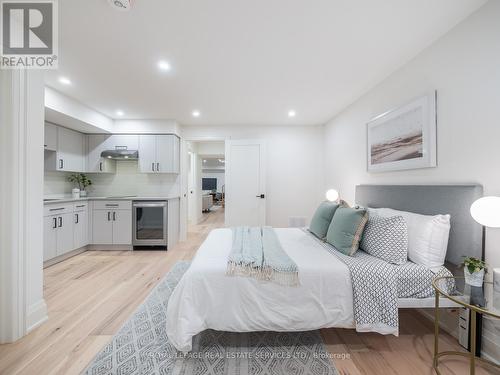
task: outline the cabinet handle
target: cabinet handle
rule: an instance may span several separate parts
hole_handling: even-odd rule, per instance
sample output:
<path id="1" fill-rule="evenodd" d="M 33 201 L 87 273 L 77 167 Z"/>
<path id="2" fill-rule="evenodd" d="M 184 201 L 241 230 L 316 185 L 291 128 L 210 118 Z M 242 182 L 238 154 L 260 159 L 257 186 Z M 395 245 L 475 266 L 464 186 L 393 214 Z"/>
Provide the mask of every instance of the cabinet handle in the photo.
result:
<path id="1" fill-rule="evenodd" d="M 76 207 L 78 208 L 82 208 L 86 206 L 84 205 L 78 205 Z"/>
<path id="2" fill-rule="evenodd" d="M 75 214 L 75 220 L 76 218 L 75 224 L 78 224 L 79 222 L 79 214 Z"/>
<path id="3" fill-rule="evenodd" d="M 54 217 L 53 220 L 53 227 L 51 228 L 56 229 L 57 227 L 57 218 Z"/>
<path id="4" fill-rule="evenodd" d="M 107 215 L 108 221 L 110 221 L 110 212 L 108 212 Z"/>
<path id="5" fill-rule="evenodd" d="M 113 212 L 113 221 L 116 221 L 116 212 Z"/>
<path id="6" fill-rule="evenodd" d="M 50 210 L 48 211 L 58 211 L 66 209 L 63 207 L 59 208 L 48 209 Z"/>
<path id="7" fill-rule="evenodd" d="M 106 207 L 117 207 L 120 205 L 118 204 L 105 204 Z"/>
<path id="8" fill-rule="evenodd" d="M 161 163 L 157 163 L 157 172 L 159 172 L 160 164 Z"/>
<path id="9" fill-rule="evenodd" d="M 63 223 L 63 218 L 62 217 L 58 217 L 59 223 L 58 227 L 62 227 Z"/>
<path id="10" fill-rule="evenodd" d="M 153 173 L 155 171 L 155 167 L 153 162 L 152 164 L 152 169 Z"/>
<path id="11" fill-rule="evenodd" d="M 60 159 L 59 161 L 60 169 L 63 169 L 64 165 L 64 163 L 63 159 Z"/>
<path id="12" fill-rule="evenodd" d="M 103 170 L 103 164 L 104 163 L 100 162 L 99 169 L 102 173 Z"/>

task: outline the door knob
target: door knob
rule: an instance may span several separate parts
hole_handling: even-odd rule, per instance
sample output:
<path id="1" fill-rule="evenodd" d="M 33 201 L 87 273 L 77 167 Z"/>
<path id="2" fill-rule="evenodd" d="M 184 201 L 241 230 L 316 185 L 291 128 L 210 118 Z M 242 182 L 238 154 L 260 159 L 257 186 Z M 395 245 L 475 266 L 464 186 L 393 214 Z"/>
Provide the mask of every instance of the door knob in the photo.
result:
<path id="1" fill-rule="evenodd" d="M 256 196 L 258 198 L 264 199 L 265 198 L 265 194 L 261 194 Z"/>

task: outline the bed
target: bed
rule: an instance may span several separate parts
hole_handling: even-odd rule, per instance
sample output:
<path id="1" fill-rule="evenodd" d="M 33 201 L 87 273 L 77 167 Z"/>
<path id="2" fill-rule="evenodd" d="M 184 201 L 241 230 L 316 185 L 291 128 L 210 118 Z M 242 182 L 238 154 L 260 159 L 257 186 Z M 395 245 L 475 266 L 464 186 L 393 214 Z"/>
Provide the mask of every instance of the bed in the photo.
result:
<path id="1" fill-rule="evenodd" d="M 169 339 L 178 350 L 186 352 L 191 350 L 192 337 L 206 329 L 236 332 L 267 331 L 301 331 L 332 327 L 343 328 L 355 328 L 359 331 L 369 331 L 384 334 L 399 334 L 393 327 L 376 321 L 362 325 L 355 323 L 355 309 L 361 300 L 353 298 L 353 287 L 350 270 L 342 260 L 324 243 L 305 230 L 297 228 L 276 228 L 276 233 L 285 251 L 296 263 L 300 271 L 300 285 L 296 287 L 287 287 L 246 277 L 226 277 L 227 258 L 231 250 L 232 233 L 230 229 L 218 229 L 211 232 L 198 251 L 190 267 L 177 286 L 170 298 L 167 310 L 167 332 Z M 481 257 L 483 245 L 482 228 L 471 219 L 468 210 L 471 203 L 482 195 L 482 188 L 476 185 L 430 186 L 395 186 L 361 185 L 356 187 L 356 203 L 371 207 L 385 207 L 425 214 L 451 213 L 452 221 L 446 266 L 453 273 L 464 255 Z M 406 264 L 394 270 L 397 280 L 396 314 L 398 308 L 432 307 L 434 300 L 430 284 L 433 275 L 411 264 Z M 370 261 L 362 251 L 359 255 L 362 261 Z M 455 306 L 443 301 L 442 307 Z M 425 281 L 419 284 L 416 279 Z M 383 282 L 377 279 L 374 284 Z"/>

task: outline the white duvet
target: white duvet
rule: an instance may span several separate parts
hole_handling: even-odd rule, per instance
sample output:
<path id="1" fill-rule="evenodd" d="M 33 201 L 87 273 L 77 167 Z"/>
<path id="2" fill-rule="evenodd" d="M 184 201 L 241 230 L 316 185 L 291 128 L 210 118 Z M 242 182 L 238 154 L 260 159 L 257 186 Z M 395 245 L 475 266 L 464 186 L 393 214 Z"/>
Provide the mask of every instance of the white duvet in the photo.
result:
<path id="1" fill-rule="evenodd" d="M 331 327 L 344 328 L 354 328 L 353 303 L 353 292 L 349 268 L 299 228 L 274 229 L 283 248 L 299 267 L 300 287 L 288 287 L 269 282 L 259 281 L 252 278 L 226 276 L 227 261 L 232 242 L 232 233 L 230 229 L 221 229 L 213 230 L 199 249 L 189 269 L 184 275 L 170 297 L 167 312 L 167 335 L 172 344 L 180 351 L 190 351 L 192 347 L 192 337 L 206 329 L 236 332 L 267 331 L 300 331 Z"/>

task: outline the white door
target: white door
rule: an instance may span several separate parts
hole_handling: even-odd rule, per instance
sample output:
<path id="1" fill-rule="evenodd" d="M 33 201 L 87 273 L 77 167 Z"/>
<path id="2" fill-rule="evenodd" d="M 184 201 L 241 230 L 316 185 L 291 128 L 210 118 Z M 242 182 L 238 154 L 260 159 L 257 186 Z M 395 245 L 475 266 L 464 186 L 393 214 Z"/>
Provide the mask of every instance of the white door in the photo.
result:
<path id="1" fill-rule="evenodd" d="M 77 249 L 82 247 L 88 245 L 89 242 L 88 237 L 88 219 L 87 210 L 74 213 L 74 248 Z"/>
<path id="2" fill-rule="evenodd" d="M 48 216 L 44 218 L 44 241 L 43 256 L 43 260 L 46 261 L 53 258 L 57 256 L 56 250 L 57 246 L 57 216 Z"/>
<path id="3" fill-rule="evenodd" d="M 66 253 L 74 249 L 73 213 L 65 213 L 67 214 L 62 214 L 57 217 L 57 254 L 58 256 Z"/>
<path id="4" fill-rule="evenodd" d="M 92 217 L 92 235 L 93 239 L 92 243 L 104 245 L 105 244 L 113 244 L 113 231 L 112 212 L 107 210 L 93 210 Z"/>
<path id="5" fill-rule="evenodd" d="M 226 202 L 225 217 L 227 226 L 249 225 L 250 226 L 262 226 L 266 224 L 266 185 L 265 181 L 266 171 L 266 155 L 265 142 L 258 140 L 232 140 L 226 142 Z"/>
<path id="6" fill-rule="evenodd" d="M 142 173 L 156 173 L 157 164 L 156 155 L 156 135 L 139 135 L 139 168 Z"/>
<path id="7" fill-rule="evenodd" d="M 113 244 L 124 245 L 131 245 L 132 241 L 132 210 L 117 210 L 112 212 L 113 228 Z"/>

